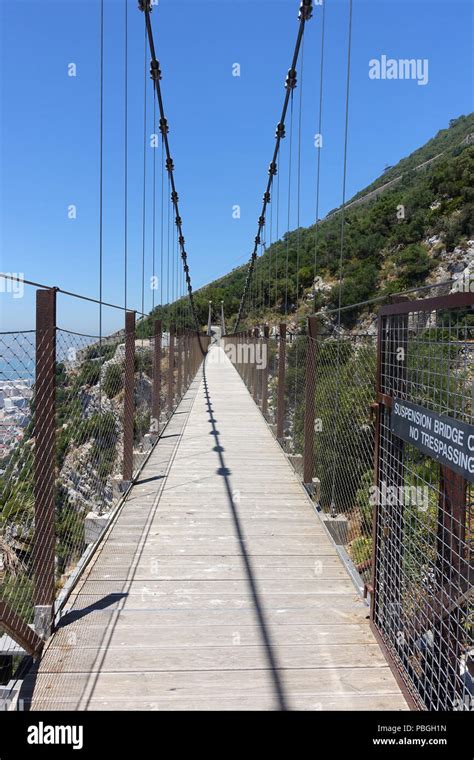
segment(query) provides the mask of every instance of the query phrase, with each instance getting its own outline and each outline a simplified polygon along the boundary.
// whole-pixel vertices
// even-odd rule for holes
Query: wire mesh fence
[[[372,519],[369,490],[373,484],[374,422],[372,406],[375,400],[376,336],[364,334],[334,337],[321,330],[315,343],[316,360],[315,383],[315,409],[313,467],[315,498],[321,509],[327,527],[336,543],[345,547],[351,559],[364,576],[370,570]]]
[[[424,709],[443,710],[474,709],[473,585],[473,504],[474,456],[471,460],[468,439],[474,451],[472,420],[474,337],[473,296],[469,293],[449,295],[457,289],[445,284],[413,293],[419,299],[409,308],[404,297],[387,298],[361,319],[349,309],[341,316],[319,313],[315,333],[304,327],[292,331],[284,324],[266,340],[263,327],[225,338],[225,347],[233,346],[229,355],[258,404],[293,466],[305,483],[333,540],[359,572],[371,597],[373,624],[415,702]],[[456,422],[464,424],[465,448],[457,453],[454,439],[445,443],[452,459],[446,464],[437,450],[427,451],[393,433],[391,399],[409,402],[440,417],[432,423],[448,437]],[[266,388],[255,392],[255,378],[259,344],[266,344],[267,355]],[[457,462],[467,462],[464,472],[455,467]],[[458,298],[456,309],[449,306],[453,298]]]
[[[283,427],[283,437],[279,440],[296,472],[303,478],[304,417],[304,408],[306,377],[307,347],[308,339],[307,335],[288,332],[287,337],[284,396]]]
[[[449,299],[425,307],[416,304],[400,305],[400,313],[382,313],[379,388],[380,395],[376,516],[375,527],[374,621],[410,690],[422,707],[433,710],[474,709],[473,576],[473,512],[472,408],[474,341],[474,318],[466,307],[450,308]],[[411,422],[408,438],[394,431],[394,414],[406,414]]]
[[[52,320],[46,327],[39,315],[36,331],[2,333],[0,337],[0,661],[3,683],[24,650],[32,652],[40,639],[30,637],[47,635],[48,627],[42,623],[41,614],[47,614],[51,623],[54,600],[66,598],[60,593],[86,551],[99,540],[130,482],[137,476],[153,446],[192,381],[207,349],[209,339],[184,329],[174,339],[161,333],[161,327],[150,340],[136,337],[134,315],[127,314],[127,327],[108,337],[78,333],[56,326],[53,308],[46,316]]]
[[[269,425],[276,425],[277,405],[278,381],[278,336],[272,334],[267,341],[267,375],[265,379],[267,383],[267,390],[268,396],[267,407],[264,411],[264,415]]]
[[[17,615],[26,623],[33,622],[33,600],[34,594],[32,577],[34,524],[34,398],[36,335],[34,331],[0,334],[0,403],[1,415],[0,438],[0,600],[8,604],[9,618],[4,626],[0,623],[1,655],[15,650],[15,642],[8,636],[12,616]],[[10,667],[4,675],[4,681],[14,668]]]

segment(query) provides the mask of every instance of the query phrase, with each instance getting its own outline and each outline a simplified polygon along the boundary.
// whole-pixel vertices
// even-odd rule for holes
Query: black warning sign
[[[426,408],[395,397],[391,413],[391,430],[396,436],[413,445],[423,452],[461,475],[470,482],[474,482],[474,426],[447,416],[441,415]]]

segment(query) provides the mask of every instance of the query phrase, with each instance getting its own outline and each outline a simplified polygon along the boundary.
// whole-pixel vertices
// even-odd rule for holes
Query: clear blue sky
[[[297,30],[298,0],[160,0],[152,15],[157,51],[163,73],[162,86],[192,279],[195,289],[249,259],[284,92],[283,85]],[[1,270],[24,273],[26,278],[98,296],[99,86],[99,0],[0,0],[1,46]],[[348,197],[369,183],[385,168],[421,145],[453,118],[473,110],[472,8],[470,0],[354,0],[348,177]],[[105,0],[104,165],[104,299],[123,304],[124,90],[124,0]],[[341,203],[348,0],[326,0],[326,51],[321,168],[321,215]],[[144,20],[135,0],[129,0],[129,306],[141,307]],[[312,143],[318,120],[321,7],[316,7],[305,38],[301,164],[301,225],[314,222],[316,151]],[[429,83],[422,87],[415,81],[373,81],[368,77],[369,60],[381,57],[429,59]],[[97,330],[97,310],[60,297],[59,325],[88,332]],[[0,295],[2,329],[33,327],[31,294],[22,300]],[[280,165],[282,215],[279,234],[286,229],[286,188],[288,181],[288,137]],[[148,202],[146,243],[147,277],[151,274],[151,206]],[[105,310],[104,330],[117,328],[117,314]],[[67,77],[67,65],[72,62],[77,65],[77,78]],[[77,205],[77,220],[68,220],[68,204]],[[232,205],[241,205],[241,220],[232,219]],[[232,64],[240,63],[241,77],[232,77]],[[293,201],[290,226],[296,227],[296,205]],[[147,112],[151,115],[152,95],[149,82]],[[300,84],[295,95],[295,119],[299,101]],[[146,308],[151,306],[151,292],[146,288]],[[156,250],[159,259],[159,213]],[[146,152],[150,170],[153,150]]]

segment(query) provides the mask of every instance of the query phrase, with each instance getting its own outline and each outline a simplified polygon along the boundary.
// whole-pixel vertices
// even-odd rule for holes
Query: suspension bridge
[[[11,709],[46,710],[345,710],[472,709],[472,515],[470,451],[463,444],[449,454],[444,433],[424,449],[396,417],[401,404],[413,421],[420,409],[434,430],[458,429],[457,442],[472,435],[470,382],[472,378],[471,292],[454,293],[449,282],[374,300],[370,305],[377,313],[376,331],[342,331],[345,308],[340,300],[334,312],[312,310],[302,326],[294,325],[289,281],[290,249],[286,241],[286,286],[279,323],[272,326],[252,317],[252,302],[274,298],[258,260],[265,248],[280,153],[288,119],[293,140],[293,95],[303,57],[305,26],[315,20],[312,0],[300,2],[294,50],[284,84],[284,97],[255,237],[235,319],[226,325],[224,302],[217,318],[211,303],[205,330],[192,286],[152,23],[152,2],[140,0],[149,66],[149,74],[153,84],[153,119],[162,138],[162,189],[168,181],[168,247],[172,209],[175,230],[167,264],[168,296],[176,303],[172,321],[163,311],[145,310],[145,230],[143,234],[142,303],[139,311],[124,305],[106,303],[103,298],[102,224],[100,244],[100,299],[25,281],[36,293],[35,329],[0,334],[3,387],[24,411],[22,429],[2,461],[0,517],[0,696]],[[100,308],[99,335],[91,336],[64,328],[60,304],[85,300]],[[352,13],[349,3],[343,194],[340,216],[339,286],[343,275],[346,169]],[[123,327],[109,336],[102,334],[102,314],[113,309],[123,317]],[[167,223],[162,202],[160,278],[163,289],[163,232]],[[101,60],[103,73],[104,14],[101,1]],[[324,46],[324,6],[317,8]],[[101,172],[104,129],[102,107],[100,128]],[[125,283],[131,273],[125,244]],[[379,496],[390,488],[396,495],[390,500]]]

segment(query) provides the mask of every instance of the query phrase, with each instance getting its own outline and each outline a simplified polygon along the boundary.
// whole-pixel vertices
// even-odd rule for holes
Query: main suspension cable
[[[179,198],[176,188],[174,176],[174,163],[171,157],[168,135],[169,131],[169,126],[165,115],[160,84],[162,76],[159,63],[156,57],[150,14],[152,10],[152,0],[139,0],[139,9],[144,12],[146,29],[151,57],[150,74],[153,81],[154,90],[158,103],[160,115],[160,131],[163,137],[166,156],[166,166],[171,186],[171,198],[175,213],[175,222],[178,233],[178,242],[185,274],[189,298],[196,330],[199,332],[199,322],[194,300],[192,285],[187,260],[187,253],[185,249],[185,241],[182,228],[182,220],[179,211]]]
[[[312,0],[301,0],[299,12],[299,27],[292,62],[286,78],[285,85],[286,91],[280,120],[276,130],[276,144],[274,150],[273,157],[268,170],[269,176],[263,198],[263,204],[260,216],[258,220],[258,228],[254,243],[254,248],[248,266],[246,278],[237,316],[233,331],[236,332],[241,321],[256,261],[258,247],[260,243],[262,230],[264,226],[267,207],[271,199],[271,191],[274,177],[277,173],[277,160],[280,148],[280,144],[285,135],[285,122],[290,96],[296,86],[296,67],[298,60],[301,43],[306,23],[312,16]]]

